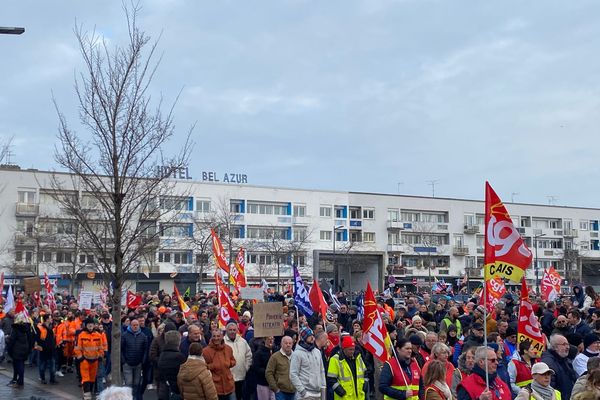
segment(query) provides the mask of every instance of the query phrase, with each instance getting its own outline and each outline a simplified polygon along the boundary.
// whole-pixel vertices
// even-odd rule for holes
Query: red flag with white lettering
[[[526,269],[530,266],[532,259],[532,253],[526,245],[521,236],[514,226],[509,214],[501,200],[491,187],[487,181],[486,183],[485,224],[485,280],[495,277],[503,277],[516,282],[520,282]]]
[[[363,335],[363,347],[373,354],[373,356],[379,359],[380,361],[385,362],[390,358],[391,342],[389,335],[378,310],[374,295],[369,281],[367,287],[364,297],[364,317],[362,329]]]
[[[553,301],[559,296],[561,287],[561,277],[559,273],[551,266],[548,270],[544,270],[544,273],[541,285],[541,297],[543,301]]]
[[[127,300],[126,304],[128,308],[135,308],[141,304],[142,300],[142,296],[132,292],[129,289],[127,292]]]
[[[212,242],[213,246],[213,253],[217,266],[227,274],[229,274],[230,270],[229,264],[228,264],[226,255],[225,254],[223,246],[221,242],[214,229],[211,229]]]
[[[534,312],[532,304],[529,299],[528,290],[525,280],[523,280],[522,283],[518,325],[518,335],[517,337],[518,343],[528,340],[532,342],[532,347],[540,354],[544,350],[545,344],[544,337],[541,331],[538,320]]]

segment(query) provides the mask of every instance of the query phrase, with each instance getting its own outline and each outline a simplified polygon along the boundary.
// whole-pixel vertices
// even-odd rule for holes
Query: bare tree
[[[70,128],[56,101],[55,105],[59,118],[59,144],[55,152],[55,161],[70,173],[71,180],[55,173],[52,179],[56,202],[81,226],[83,234],[99,256],[98,270],[113,289],[110,293],[113,320],[112,337],[112,382],[121,383],[121,296],[127,273],[136,269],[142,256],[155,247],[154,235],[147,234],[150,226],[145,223],[145,213],[153,213],[166,209],[158,204],[162,197],[173,194],[174,183],[169,178],[169,171],[159,170],[158,166],[181,168],[186,165],[191,149],[190,130],[178,154],[170,158],[163,155],[164,146],[174,136],[173,105],[166,114],[161,113],[162,99],[155,105],[151,100],[149,89],[158,65],[154,58],[157,44],[138,28],[136,18],[140,8],[134,5],[130,8],[124,6],[128,30],[128,44],[110,49],[105,41],[95,33],[87,33],[79,26],[75,33],[86,68],[76,80],[75,89],[78,98],[81,124],[89,131],[88,135],[80,135]],[[93,220],[89,220],[80,196],[65,194],[65,190],[77,188],[93,195],[98,202],[98,214]]]

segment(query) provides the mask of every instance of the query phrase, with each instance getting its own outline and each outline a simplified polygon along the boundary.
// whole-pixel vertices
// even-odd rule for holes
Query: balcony
[[[480,232],[480,228],[479,225],[464,225],[464,233],[467,234],[476,234]]]
[[[33,237],[31,233],[16,232],[14,242],[15,246],[24,246],[28,247],[35,246],[37,243],[36,238]]]
[[[403,230],[404,228],[404,223],[400,221],[390,220],[388,220],[387,223],[387,228],[391,230]]]
[[[483,277],[483,268],[473,267],[475,268],[466,268],[465,270],[468,277],[473,278]]]
[[[404,251],[404,247],[402,244],[396,243],[398,244],[388,244],[387,246],[387,250],[388,252],[403,253]]]
[[[31,203],[22,203],[18,202],[17,204],[16,202],[16,215],[19,216],[37,216],[39,212],[39,204]]]
[[[564,229],[563,233],[564,237],[567,237],[574,238],[578,237],[578,231],[575,229]]]
[[[388,267],[388,272],[389,270],[392,275],[406,275],[409,271],[406,266],[405,266],[398,264],[389,264]]]
[[[469,254],[469,249],[468,247],[464,247],[454,246],[453,249],[453,255],[456,256],[465,256]]]
[[[160,211],[158,210],[146,210],[142,211],[140,218],[142,220],[157,220],[160,216]]]

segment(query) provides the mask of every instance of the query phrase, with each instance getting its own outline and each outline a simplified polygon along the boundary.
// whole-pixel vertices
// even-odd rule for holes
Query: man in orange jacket
[[[94,330],[94,322],[91,318],[84,321],[85,328],[78,336],[76,345],[74,349],[74,354],[78,361],[82,379],[83,395],[84,400],[92,400],[92,389],[96,379],[98,364],[102,359],[104,355],[104,348],[102,335]]]

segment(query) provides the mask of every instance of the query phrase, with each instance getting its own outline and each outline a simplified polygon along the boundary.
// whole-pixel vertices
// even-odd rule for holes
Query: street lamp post
[[[335,226],[335,224],[334,223],[333,232],[333,262],[334,284],[334,292],[337,292],[339,287],[339,273],[336,267],[336,232],[344,227],[343,225]]]
[[[24,33],[25,29],[26,28],[18,27],[0,27],[0,34],[10,34],[19,35],[23,33]]]
[[[538,254],[538,250],[537,240],[538,238],[546,236],[546,234],[541,234],[537,235],[534,235],[534,246],[535,250],[534,267],[536,283],[536,291],[539,296],[540,293],[539,275]]]

